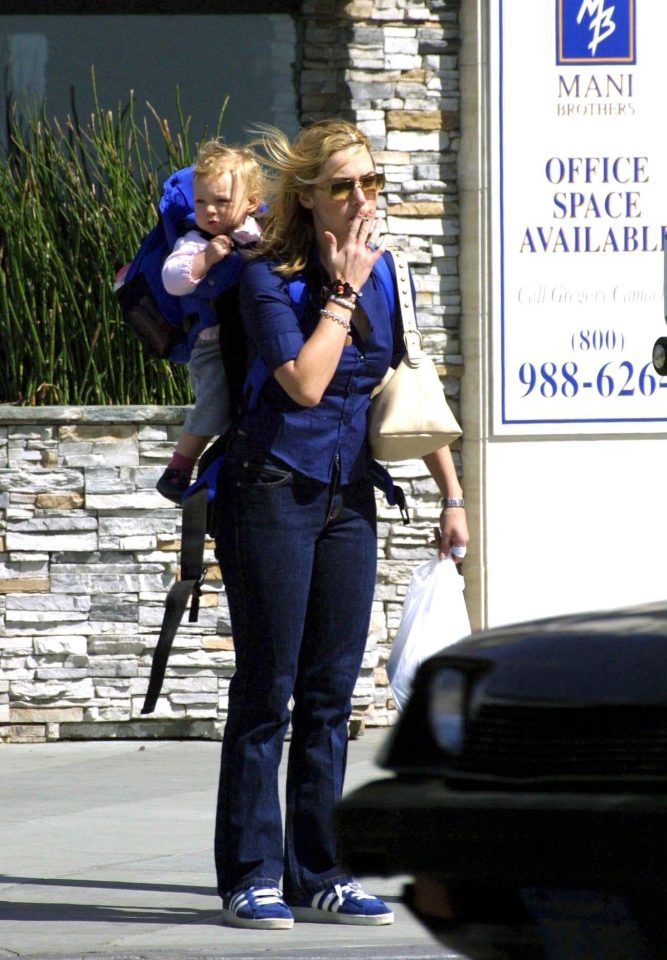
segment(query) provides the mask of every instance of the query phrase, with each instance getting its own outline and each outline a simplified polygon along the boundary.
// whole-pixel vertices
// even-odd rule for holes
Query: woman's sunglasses
[[[375,197],[378,191],[382,190],[385,184],[385,178],[383,174],[374,172],[365,176],[358,180],[350,179],[343,179],[334,181],[329,184],[327,188],[330,198],[335,201],[347,200],[353,194],[357,187],[361,187],[365,197],[370,199]]]

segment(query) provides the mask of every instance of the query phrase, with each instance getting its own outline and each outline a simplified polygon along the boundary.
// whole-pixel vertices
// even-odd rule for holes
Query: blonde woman
[[[261,356],[271,373],[254,408],[243,417],[222,473],[221,522],[216,543],[230,608],[236,656],[222,754],[215,852],[225,922],[236,926],[273,929],[291,928],[294,920],[380,925],[394,921],[391,909],[344,873],[338,862],[332,813],[343,787],[351,699],[366,644],[376,573],[376,517],[365,432],[370,392],[403,353],[402,333],[390,313],[373,268],[383,253],[375,202],[385,179],[376,171],[367,136],[350,124],[333,118],[302,129],[292,144],[277,130],[265,128],[261,144],[278,176],[262,239],[240,276],[240,305],[251,358]],[[461,490],[448,448],[424,458],[449,505],[441,515],[441,554],[468,540]],[[278,770],[293,697],[284,830],[278,795]],[[295,310],[288,287],[294,277],[304,280],[307,296],[302,310]]]

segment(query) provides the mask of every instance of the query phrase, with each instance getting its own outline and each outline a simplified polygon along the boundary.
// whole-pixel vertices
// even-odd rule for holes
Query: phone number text
[[[583,372],[575,361],[569,361],[559,364],[548,361],[538,364],[527,362],[520,365],[518,373],[519,381],[525,389],[520,397],[525,397],[534,392],[545,398],[560,397],[572,398],[585,391],[597,393],[600,397],[631,397],[636,395],[651,396],[660,388],[667,388],[667,377],[658,377],[651,362],[637,368],[630,360],[604,362],[593,374]]]

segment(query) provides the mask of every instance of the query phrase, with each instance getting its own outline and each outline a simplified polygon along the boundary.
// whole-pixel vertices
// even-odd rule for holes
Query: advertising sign
[[[526,435],[664,433],[667,428],[667,379],[656,375],[651,362],[653,342],[664,333],[664,250],[667,233],[667,135],[664,105],[664,38],[667,34],[667,4],[648,0],[499,0],[491,4],[491,79],[493,270],[493,430],[496,435]]]

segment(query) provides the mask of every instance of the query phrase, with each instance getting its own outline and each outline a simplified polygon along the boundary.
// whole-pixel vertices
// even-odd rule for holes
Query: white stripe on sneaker
[[[342,899],[337,889],[334,886],[334,889],[326,892],[321,903],[321,909],[329,911],[337,911],[342,901]]]
[[[223,921],[232,926],[263,929],[285,929],[293,927],[294,919],[282,896],[281,891],[276,887],[251,887],[233,894],[229,895],[229,899],[223,897]]]
[[[312,895],[300,904],[292,903],[291,908],[295,920],[319,923],[337,923],[375,925],[382,925],[394,922],[394,915],[381,898],[366,893],[357,881],[349,880],[343,883],[335,882],[328,887]]]

